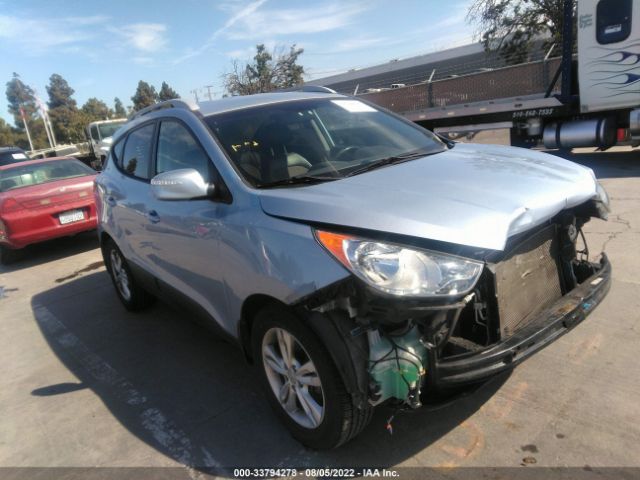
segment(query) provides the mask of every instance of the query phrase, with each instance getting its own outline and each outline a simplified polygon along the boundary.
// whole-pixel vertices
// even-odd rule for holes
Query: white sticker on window
[[[14,160],[22,160],[27,159],[26,155],[23,153],[15,153],[11,155]]]
[[[353,113],[372,112],[376,112],[377,110],[370,106],[360,101],[356,100],[332,100],[332,104],[333,103],[349,112]]]
[[[620,24],[616,24],[618,25],[611,25],[606,27],[604,31],[605,34],[609,34],[616,33],[620,32],[622,29],[622,25]]]

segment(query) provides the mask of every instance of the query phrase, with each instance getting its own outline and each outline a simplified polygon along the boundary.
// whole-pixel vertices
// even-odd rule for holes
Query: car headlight
[[[473,288],[482,271],[483,263],[476,261],[431,251],[411,248],[400,245],[364,239],[348,235],[316,230],[315,233],[318,240],[340,263],[369,285],[386,293],[402,296],[415,297],[442,296],[464,294]]]

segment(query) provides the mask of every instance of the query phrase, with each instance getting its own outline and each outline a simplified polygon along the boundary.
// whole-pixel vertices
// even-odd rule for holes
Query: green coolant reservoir
[[[378,404],[390,398],[408,401],[410,390],[419,389],[422,378],[426,372],[427,350],[420,341],[420,333],[415,326],[404,335],[391,337],[397,348],[385,335],[381,335],[378,330],[368,330],[368,337],[370,353],[369,357],[370,375],[376,387],[371,403]]]

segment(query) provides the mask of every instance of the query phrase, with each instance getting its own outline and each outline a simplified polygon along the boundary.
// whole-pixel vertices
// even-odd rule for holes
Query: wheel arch
[[[303,322],[317,337],[328,352],[356,406],[361,407],[367,399],[368,376],[366,372],[366,359],[358,358],[357,351],[366,351],[367,347],[364,337],[352,338],[349,332],[350,321],[341,314],[327,314],[307,311],[304,307],[288,305],[271,296],[262,294],[255,294],[247,298],[243,304],[238,330],[240,344],[246,359],[250,363],[254,362],[251,351],[251,338],[255,318],[259,311],[269,305],[277,305],[287,309]]]

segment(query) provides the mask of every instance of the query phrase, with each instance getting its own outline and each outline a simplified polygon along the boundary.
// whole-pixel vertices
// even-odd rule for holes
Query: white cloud
[[[186,60],[200,55],[214,46],[217,38],[240,21],[256,12],[267,0],[255,0],[247,4],[240,5],[239,2],[227,2],[220,5],[219,8],[224,11],[232,14],[223,25],[213,33],[203,45],[195,49],[191,49],[185,53],[182,57],[176,59],[174,63],[178,64]]]
[[[226,27],[226,36],[231,39],[251,39],[262,38],[266,36],[276,37],[297,34],[309,34],[329,31],[348,26],[355,20],[356,16],[370,7],[363,3],[346,4],[334,3],[332,4],[292,9],[264,9],[253,12],[251,16],[246,15],[236,19],[233,29]]]
[[[371,6],[365,3],[355,3],[348,5],[337,3],[301,8],[284,9],[278,8],[265,9],[261,8],[268,0],[255,0],[248,3],[242,3],[238,1],[228,1],[219,5],[219,9],[230,14],[229,19],[218,29],[214,32],[202,46],[188,51],[174,62],[179,63],[197,56],[214,47],[221,36],[231,40],[257,40],[264,44],[264,38],[271,38],[276,44],[279,37],[290,35],[299,35],[325,32],[345,27],[353,23],[358,15]],[[248,49],[243,48],[230,51],[226,55],[236,58],[247,53]]]
[[[55,48],[66,47],[72,47],[80,49],[87,40],[95,36],[95,25],[106,22],[108,17],[100,15],[81,17],[48,18],[46,19],[5,15],[0,15],[0,39],[4,39],[13,44],[27,55],[41,55]]]
[[[110,30],[121,36],[129,46],[143,52],[154,52],[160,50],[166,45],[167,41],[164,35],[167,29],[164,24],[152,23],[137,23],[123,26],[119,28],[113,28]]]

